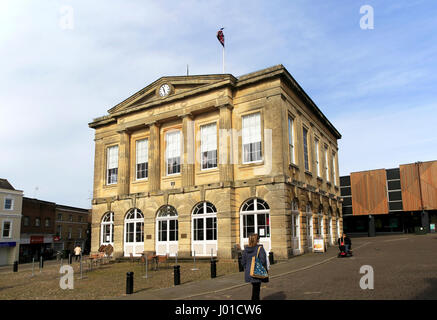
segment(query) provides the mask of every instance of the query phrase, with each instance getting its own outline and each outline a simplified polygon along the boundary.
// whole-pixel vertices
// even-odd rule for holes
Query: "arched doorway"
[[[204,256],[217,255],[217,211],[214,205],[206,201],[198,204],[194,207],[192,214],[192,253],[197,255],[195,256]]]
[[[112,247],[114,244],[114,212],[110,211],[112,212],[107,212],[103,217],[101,221],[101,230],[100,241],[100,245],[109,245],[109,243]]]
[[[306,244],[307,248],[311,253],[313,249],[313,218],[311,206],[312,205],[308,204],[306,206],[306,213],[305,217],[306,227]]]
[[[295,255],[301,254],[300,249],[301,242],[300,239],[301,239],[300,234],[300,220],[298,203],[297,199],[294,199],[291,204],[291,244],[294,256]]]
[[[256,198],[250,199],[243,203],[240,212],[240,242],[241,248],[248,244],[248,238],[251,233],[257,233],[260,238],[260,242],[264,247],[265,251],[268,253],[271,249],[270,210],[268,204],[263,200]]]
[[[124,256],[130,256],[131,252],[135,256],[141,256],[141,254],[144,250],[144,216],[140,209],[135,208],[130,210],[129,210],[125,217],[124,226],[125,233],[124,242]]]
[[[156,255],[164,255],[175,256],[178,251],[178,214],[176,210],[173,206],[169,205],[164,205],[158,210],[156,220]]]

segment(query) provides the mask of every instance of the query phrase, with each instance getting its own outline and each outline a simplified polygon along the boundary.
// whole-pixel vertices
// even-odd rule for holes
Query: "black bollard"
[[[238,260],[239,272],[243,272],[244,270],[242,263],[242,254],[240,253],[238,253]]]
[[[18,272],[18,261],[15,261],[13,265],[13,272]]]
[[[134,284],[133,279],[134,273],[132,272],[127,272],[126,285],[126,294],[132,294],[133,292],[133,286]]]
[[[174,283],[175,287],[176,285],[180,285],[180,267],[179,265],[175,265],[174,268]]]
[[[44,265],[44,260],[42,256],[40,258],[40,266],[39,264],[40,269],[43,269]]]
[[[216,260],[211,260],[211,278],[216,278]]]
[[[69,263],[71,266],[72,262],[72,256],[73,255],[69,254]]]
[[[269,253],[269,261],[270,265],[273,265],[275,263],[274,260],[274,254],[271,250]]]

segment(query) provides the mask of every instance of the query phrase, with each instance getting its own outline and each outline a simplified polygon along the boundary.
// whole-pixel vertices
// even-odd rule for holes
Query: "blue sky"
[[[354,0],[320,1],[97,1],[1,0],[0,5],[0,134],[2,146],[0,154],[0,177],[6,178],[18,189],[24,190],[25,195],[72,206],[89,208],[93,183],[94,131],[86,126],[92,119],[106,114],[108,109],[160,77],[168,75],[185,75],[187,63],[191,74],[221,73],[221,47],[214,35],[223,26],[226,42],[226,72],[237,76],[282,63],[341,133],[339,161],[341,175],[363,170],[395,167],[400,164],[421,161],[437,160],[437,58],[437,3],[433,1],[382,1]],[[374,30],[360,29],[360,8],[370,4],[374,10]],[[60,23],[65,16],[64,6],[73,8],[73,29],[62,29]]]

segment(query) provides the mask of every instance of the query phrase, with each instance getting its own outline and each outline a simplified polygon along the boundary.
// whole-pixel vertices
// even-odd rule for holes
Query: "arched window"
[[[198,204],[194,207],[192,214],[192,250],[196,255],[201,256],[206,256],[211,255],[211,250],[213,255],[216,255],[217,249],[217,211],[214,205],[210,203],[205,201]]]
[[[144,250],[144,216],[142,212],[138,208],[134,208],[129,210],[125,217],[125,237],[124,248],[125,256],[129,256],[131,253],[135,256],[140,255]]]
[[[291,203],[291,243],[293,251],[293,254],[299,254],[300,252],[300,219],[298,201],[297,199],[293,199]]]
[[[158,210],[156,219],[157,221],[157,225],[156,230],[157,234],[156,251],[158,255],[166,255],[164,254],[174,255],[177,253],[178,247],[178,214],[176,210],[173,206],[169,205],[164,205]]]
[[[248,243],[248,238],[251,233],[256,233],[260,236],[260,241],[265,247],[266,251],[270,251],[270,230],[270,209],[268,204],[263,200],[256,198],[247,200],[242,206],[240,213],[240,227],[242,248],[244,244]]]
[[[307,246],[310,251],[312,251],[313,245],[313,220],[312,209],[310,204],[307,204],[306,207],[306,213],[305,220],[306,228],[306,232]]]
[[[101,244],[105,245],[109,244],[113,245],[114,239],[114,213],[112,212],[107,212],[103,217],[101,223]]]

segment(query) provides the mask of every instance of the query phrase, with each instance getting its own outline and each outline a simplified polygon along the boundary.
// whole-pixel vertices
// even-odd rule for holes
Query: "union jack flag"
[[[221,28],[217,33],[217,38],[224,48],[225,45],[224,42],[225,41],[224,39],[224,35],[222,30],[225,28]]]

